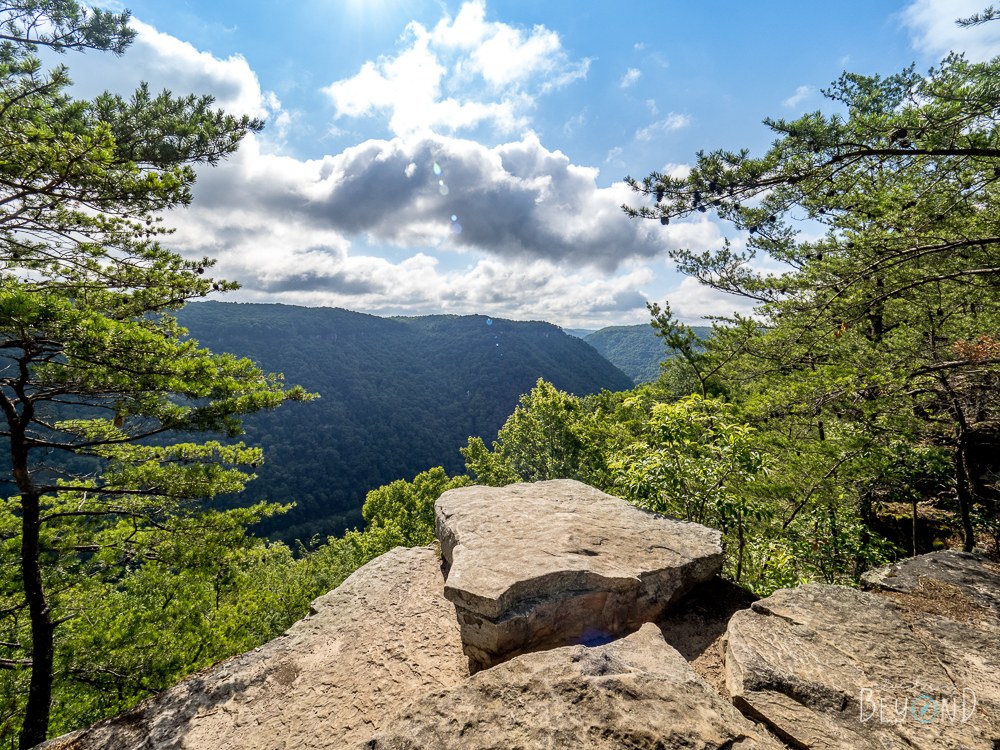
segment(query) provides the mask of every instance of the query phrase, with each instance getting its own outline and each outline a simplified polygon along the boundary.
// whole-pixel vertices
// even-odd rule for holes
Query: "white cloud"
[[[641,51],[645,48],[645,44],[643,43],[638,43],[634,44],[634,49],[637,50]]]
[[[453,23],[448,23],[449,19],[442,19],[434,29],[434,41],[444,47],[453,47],[470,51],[467,65],[496,88],[526,79],[537,72],[547,72],[557,66],[561,45],[557,34],[537,24],[530,33],[503,23],[489,23],[485,21],[485,3],[481,0],[464,3]]]
[[[586,76],[592,59],[570,62],[556,33],[538,24],[530,31],[497,22],[486,22],[484,0],[465,2],[454,19],[446,16],[431,31],[416,21],[407,25],[402,37],[406,47],[397,55],[366,62],[355,76],[333,82],[322,90],[332,99],[339,117],[366,117],[389,112],[389,128],[395,134],[404,135],[427,129],[450,132],[490,122],[501,132],[514,132],[527,126],[528,120],[524,113],[532,108],[536,97]]]
[[[541,319],[564,325],[603,326],[619,322],[623,317],[645,319],[647,293],[641,289],[653,279],[653,272],[644,265],[617,276],[605,277],[585,270],[571,271],[544,261],[510,263],[491,259],[481,259],[469,268],[457,271],[442,271],[436,258],[419,253],[398,263],[373,256],[351,256],[329,269],[326,276],[314,278],[314,285],[285,285],[279,278],[267,289],[248,289],[237,293],[236,298],[246,301],[275,301],[312,306],[337,306],[379,314],[424,314],[431,312],[461,314],[480,313],[515,319]]]
[[[572,136],[578,128],[585,124],[587,120],[586,115],[588,107],[584,107],[579,114],[569,119],[564,125],[564,133],[568,136]]]
[[[942,56],[950,51],[963,52],[973,61],[984,61],[1000,54],[1000,22],[990,22],[978,27],[963,29],[954,24],[957,18],[967,17],[981,11],[989,4],[984,0],[914,0],[901,13],[903,24],[911,29],[913,46],[921,51]]]
[[[106,89],[127,97],[133,93],[141,81],[147,81],[154,96],[165,88],[176,94],[213,95],[217,106],[234,115],[247,115],[269,120],[269,127],[265,133],[268,141],[281,140],[292,121],[292,114],[282,109],[281,103],[273,92],[262,90],[257,76],[240,54],[221,59],[207,52],[199,51],[192,45],[160,31],[134,17],[130,22],[138,35],[121,60],[109,54],[77,55],[72,61],[73,91],[78,98],[92,99]],[[52,62],[64,62],[63,58],[54,56]]]
[[[666,298],[672,309],[680,319],[687,323],[705,325],[705,316],[728,316],[735,312],[745,316],[753,315],[753,303],[746,299],[705,286],[692,277],[685,277],[677,288],[667,293]]]
[[[618,158],[621,154],[623,150],[621,147],[613,147],[608,153],[604,161],[607,164],[613,163],[619,166],[625,166],[623,162]]]
[[[193,206],[175,215],[183,226],[176,236],[178,247],[192,253],[230,253],[234,258],[257,247],[278,258],[282,251],[323,247],[325,253],[346,251],[355,237],[366,236],[377,243],[405,248],[437,248],[441,251],[484,253],[492,257],[529,262],[537,260],[598,268],[610,274],[628,259],[656,259],[681,240],[707,247],[719,238],[714,224],[679,224],[668,226],[626,218],[619,206],[639,199],[623,182],[602,189],[596,185],[597,169],[572,164],[562,152],[546,150],[533,133],[491,149],[472,141],[426,133],[387,141],[373,139],[321,160],[303,161],[262,153],[253,138],[224,167],[202,171]],[[450,216],[457,215],[464,231],[452,234]],[[264,262],[259,258],[240,272],[242,278]],[[278,261],[275,269],[286,274],[292,266]],[[442,174],[435,174],[431,165],[438,164]],[[440,182],[449,188],[443,195]]]
[[[646,101],[647,106],[650,108],[651,112],[655,117],[659,112],[654,99],[650,99]]]
[[[633,68],[629,68],[626,73],[622,78],[620,84],[621,88],[627,88],[633,86],[638,80],[642,74],[640,70]]]
[[[662,168],[661,172],[676,179],[686,179],[690,174],[691,170],[691,166],[686,164],[668,163]]]
[[[162,32],[134,18],[131,24],[137,31],[137,37],[126,58],[127,65],[143,79],[153,81],[162,80],[165,87],[173,86],[179,92],[209,93],[215,96],[219,106],[231,113],[265,117],[280,108],[280,103],[272,92],[262,92],[256,75],[241,55],[233,55],[226,59],[219,59],[207,52],[198,51],[194,46]],[[137,65],[141,71],[134,71]]]
[[[814,86],[804,85],[797,88],[795,93],[790,97],[781,103],[786,107],[791,108],[795,108],[802,102],[810,98],[814,94],[815,90]]]
[[[133,17],[130,24],[136,31],[136,39],[120,61],[112,55],[81,55],[73,59],[73,79],[78,82],[74,89],[83,97],[91,98],[107,88],[116,93],[131,94],[140,81],[147,81],[154,93],[166,88],[177,93],[211,94],[219,107],[233,114],[264,118],[276,114],[282,107],[274,93],[262,91],[256,75],[241,54],[222,59],[202,51]]]
[[[646,264],[661,260],[671,247],[688,247],[698,251],[720,246],[719,227],[705,219],[668,225],[626,218],[619,205],[639,199],[622,182],[602,189],[595,184],[598,170],[572,164],[562,153],[545,149],[533,134],[491,149],[471,141],[425,133],[389,141],[371,140],[324,159],[305,161],[261,152],[254,137],[223,167],[202,170],[193,205],[167,217],[178,229],[169,244],[190,257],[215,256],[220,262],[213,275],[239,280],[245,287],[238,298],[340,306],[377,312],[488,311],[510,317],[539,317],[558,322],[614,322],[641,313],[646,296],[642,289],[653,276]],[[473,267],[459,271],[453,268],[463,255]],[[451,188],[446,196],[439,191],[439,179]],[[452,215],[463,229],[455,234]]]
[[[644,128],[637,130],[635,136],[636,140],[650,140],[656,136],[671,131],[679,129],[686,126],[690,123],[690,118],[686,115],[669,113],[667,117]]]
[[[579,79],[585,79],[591,63],[598,58],[583,58],[575,63],[568,63],[558,72],[542,83],[539,89],[540,93],[545,94],[557,89],[565,86]]]

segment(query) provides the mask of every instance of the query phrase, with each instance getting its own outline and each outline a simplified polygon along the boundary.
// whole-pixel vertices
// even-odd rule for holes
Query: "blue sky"
[[[161,2],[130,2],[139,38],[123,58],[94,54],[65,56],[78,96],[89,97],[107,89],[127,94],[143,79],[158,91],[212,93],[225,110],[264,118],[268,125],[223,166],[201,170],[193,204],[166,217],[178,230],[167,242],[185,255],[217,257],[216,276],[238,280],[244,288],[223,299],[340,307],[378,314],[473,313],[591,328],[647,321],[645,301],[667,299],[686,320],[749,309],[741,302],[707,290],[674,272],[666,253],[672,248],[709,249],[742,236],[710,215],[666,226],[625,218],[618,206],[637,200],[621,182],[626,175],[641,177],[656,169],[681,173],[699,149],[765,149],[772,139],[763,117],[791,117],[821,108],[830,111],[819,92],[843,71],[890,74],[913,62],[925,70],[953,48],[979,60],[1000,54],[1000,31],[994,23],[973,31],[956,29],[954,18],[981,10],[987,0],[928,0],[821,3],[785,2],[661,2],[617,7],[605,2],[349,0],[282,3],[269,0]]]

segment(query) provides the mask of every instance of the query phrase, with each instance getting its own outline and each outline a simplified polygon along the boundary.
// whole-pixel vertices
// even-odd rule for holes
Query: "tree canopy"
[[[706,285],[755,302],[754,316],[729,318],[714,360],[724,377],[740,387],[754,419],[781,429],[829,456],[812,470],[845,481],[852,470],[895,441],[940,448],[952,457],[954,489],[967,549],[974,546],[973,519],[996,517],[995,463],[983,462],[981,445],[994,443],[1000,407],[997,292],[1000,285],[1000,228],[997,207],[1000,172],[1000,88],[1000,59],[975,64],[954,53],[923,76],[912,67],[886,78],[846,73],[823,94],[846,114],[811,113],[793,121],[765,120],[778,137],[766,155],[753,158],[747,150],[699,152],[689,177],[681,179],[654,172],[631,187],[655,201],[627,213],[661,222],[710,210],[749,234],[744,242],[726,242],[721,249],[698,254],[680,248],[671,254],[681,269]],[[824,228],[820,239],[803,241],[793,224],[804,220]],[[778,271],[762,272],[752,266],[762,260],[776,262]],[[878,473],[868,475],[867,484],[878,484]]]
[[[0,608],[3,648],[13,654],[0,667],[29,675],[24,704],[18,695],[12,713],[22,721],[19,743],[25,749],[47,738],[59,627],[80,617],[147,559],[180,567],[195,563],[198,549],[240,546],[244,525],[280,511],[279,506],[261,506],[224,513],[199,513],[198,500],[239,489],[253,476],[235,467],[261,463],[260,450],[216,442],[168,444],[154,439],[164,434],[217,432],[232,438],[242,433],[240,416],[309,397],[301,388],[283,389],[280,376],[265,374],[251,362],[199,348],[168,313],[188,300],[237,285],[204,277],[211,260],[187,260],[159,244],[162,230],[154,213],[189,202],[195,164],[213,164],[234,151],[245,134],[261,129],[262,123],[213,110],[211,97],[151,96],[144,85],[129,101],[105,93],[93,102],[74,101],[63,92],[70,79],[62,66],[45,75],[31,52],[40,43],[58,51],[92,49],[121,53],[133,37],[127,15],[87,9],[67,0],[16,0],[0,9],[0,243],[0,435],[7,441],[17,494],[0,507],[0,538],[18,564],[5,569]],[[60,453],[84,458],[86,464],[60,462]],[[78,674],[93,679],[93,668]]]

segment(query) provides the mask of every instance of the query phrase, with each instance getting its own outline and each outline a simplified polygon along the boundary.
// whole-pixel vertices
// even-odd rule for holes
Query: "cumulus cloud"
[[[751,316],[753,312],[753,303],[746,299],[704,286],[693,277],[685,277],[677,288],[667,293],[666,298],[672,309],[682,321],[704,325],[706,316],[729,316],[734,312],[744,316]]]
[[[627,218],[618,207],[636,197],[622,182],[600,189],[596,183],[598,169],[574,165],[562,152],[546,150],[534,134],[490,149],[473,141],[426,133],[389,141],[370,140],[320,160],[304,161],[261,153],[253,139],[224,167],[203,171],[194,206],[181,214],[189,228],[176,235],[188,251],[255,253],[266,248],[294,251],[320,247],[330,257],[342,257],[352,237],[367,236],[371,242],[406,248],[436,248],[440,251],[477,252],[510,261],[543,261],[574,266],[589,266],[611,274],[626,260],[659,258],[674,244],[687,241],[703,247],[718,240],[717,228],[708,222],[666,226]],[[254,275],[271,261],[262,257],[242,272]],[[272,273],[290,274],[294,264],[278,261]],[[453,231],[452,215],[463,228],[459,235]]]
[[[312,306],[338,306],[380,314],[422,314],[430,311],[459,314],[480,313],[516,319],[541,319],[565,325],[608,325],[625,317],[644,319],[647,294],[642,288],[654,278],[651,269],[641,267],[609,278],[586,270],[572,271],[544,261],[507,263],[492,259],[481,259],[468,268],[456,271],[441,271],[438,259],[419,253],[396,264],[377,256],[350,256],[331,274],[310,276],[307,283],[277,280],[266,287],[253,287],[241,291],[238,297],[244,301],[275,301]]]
[[[625,218],[619,205],[639,200],[623,183],[597,187],[598,169],[574,164],[564,153],[546,149],[531,132],[493,148],[429,130],[429,123],[450,131],[454,122],[521,125],[535,97],[585,74],[589,61],[571,61],[558,44],[558,36],[542,27],[520,29],[484,21],[481,3],[466,3],[456,18],[447,18],[430,31],[411,26],[401,54],[369,63],[370,103],[345,85],[344,106],[365,117],[381,112],[399,117],[397,138],[364,141],[338,154],[305,161],[274,153],[272,137],[249,136],[237,154],[218,168],[201,168],[193,205],[165,217],[178,230],[165,242],[189,257],[208,255],[219,260],[211,274],[243,283],[236,299],[341,306],[381,313],[482,312],[516,318],[544,318],[561,324],[595,326],[645,318],[644,302],[667,250],[677,246],[702,251],[721,244],[718,226],[704,219],[663,225]],[[123,63],[95,54],[74,61],[78,97],[91,97],[113,82],[118,93],[130,94],[139,80],[149,80],[152,89],[214,94],[226,111],[268,118],[270,134],[297,123],[239,55],[220,59],[140,22],[138,38]],[[406,64],[424,65],[440,86],[422,89],[411,109],[387,102],[404,84]],[[664,131],[687,120],[672,114],[650,131]],[[459,96],[471,80],[479,94]]]
[[[667,117],[644,128],[637,130],[635,136],[636,140],[650,140],[665,133],[685,127],[690,123],[690,118],[686,115],[669,113]]]
[[[622,78],[620,84],[621,88],[627,88],[633,86],[638,80],[642,74],[640,70],[633,68],[629,68],[626,73]]]
[[[486,22],[484,0],[474,0],[463,4],[456,18],[445,17],[431,30],[415,21],[408,24],[403,34],[404,50],[395,56],[383,56],[365,63],[356,75],[333,82],[323,89],[335,105],[337,117],[368,117],[387,112],[390,129],[394,134],[405,135],[426,129],[451,132],[489,122],[502,133],[523,129],[529,121],[525,113],[533,106],[537,96],[586,76],[592,61],[589,57],[573,62],[563,50],[558,34],[538,24],[530,31],[498,22]]]
[[[922,52],[943,55],[950,51],[965,52],[967,57],[975,61],[984,61],[1000,54],[1000,23],[993,22],[969,29],[962,29],[955,24],[956,19],[970,16],[983,10],[987,3],[982,0],[914,0],[901,13],[902,22],[911,30],[913,46]]]
[[[106,89],[125,95],[132,94],[140,81],[147,81],[154,93],[167,88],[177,94],[185,93],[208,94],[215,97],[216,105],[233,114],[272,119],[272,125],[283,114],[287,125],[288,112],[283,112],[280,102],[274,93],[262,90],[257,76],[240,54],[220,59],[133,17],[130,24],[138,34],[122,60],[108,54],[74,56],[72,67],[75,93],[82,98],[92,98]],[[53,58],[60,63],[63,58]]]
[[[806,85],[798,87],[793,95],[781,103],[788,108],[796,108],[799,104],[808,99],[811,98],[815,91],[813,86]]]
[[[676,179],[685,179],[691,174],[691,166],[686,164],[668,163],[662,168],[661,172]]]
[[[294,113],[285,110],[274,92],[263,90],[256,74],[241,55],[218,58],[133,17],[129,24],[138,32],[135,39],[121,60],[109,54],[75,55],[72,60],[73,96],[82,99],[92,99],[107,89],[128,98],[144,80],[154,95],[166,89],[177,95],[185,94],[212,95],[216,106],[233,115],[246,115],[266,120],[268,126],[261,140],[270,147],[280,147],[294,121]],[[42,49],[41,55],[46,64],[66,63],[65,58]]]
[[[176,211],[167,220],[178,228],[169,244],[189,256],[211,255],[220,262],[212,274],[242,282],[241,299],[339,306],[389,314],[437,311],[462,312],[487,311],[500,316],[543,318],[567,324],[582,321],[609,324],[641,312],[647,295],[643,288],[654,275],[648,264],[662,260],[668,249],[681,246],[703,251],[722,243],[717,225],[705,219],[668,225],[628,219],[618,206],[635,198],[623,183],[599,189],[596,169],[575,165],[562,153],[545,149],[533,134],[491,149],[467,140],[427,133],[403,138],[367,141],[336,155],[308,161],[261,152],[254,138],[225,166],[202,172],[192,206]]]

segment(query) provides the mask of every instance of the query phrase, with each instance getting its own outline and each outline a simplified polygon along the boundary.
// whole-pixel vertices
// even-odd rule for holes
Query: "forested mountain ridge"
[[[258,532],[288,541],[342,533],[347,528],[364,526],[361,509],[368,491],[439,465],[451,473],[462,473],[465,463],[458,450],[474,435],[490,443],[521,397],[542,377],[560,389],[580,395],[631,388],[631,380],[588,345],[551,324],[451,315],[385,318],[340,309],[215,302],[191,303],[177,313],[178,320],[203,347],[251,358],[267,372],[283,372],[287,382],[320,394],[320,400],[286,405],[278,411],[261,413],[246,419],[246,444],[264,447],[266,462],[255,470],[258,476],[241,495],[216,501],[222,505],[261,502],[296,502],[295,509],[256,528]]]
[[[600,354],[630,377],[636,385],[657,380],[660,373],[660,362],[673,356],[670,352],[665,351],[664,343],[649,323],[630,326],[614,326],[602,328],[583,337],[585,341],[596,349]],[[695,327],[691,329],[700,337],[704,339],[711,335],[712,328],[707,326]]]

